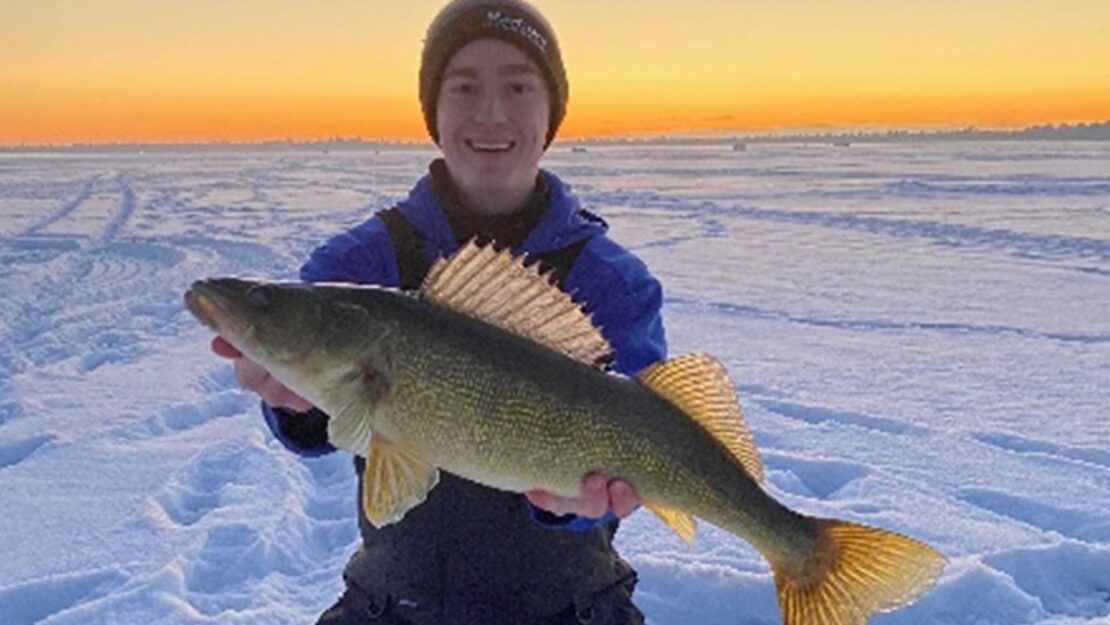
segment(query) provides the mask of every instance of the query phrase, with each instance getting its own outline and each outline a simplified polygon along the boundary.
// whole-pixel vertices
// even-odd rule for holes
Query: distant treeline
[[[12,145],[0,146],[0,153],[129,153],[133,154],[168,153],[255,152],[276,152],[294,150],[304,150],[324,152],[337,151],[410,150],[434,148],[429,142],[398,142],[366,140],[357,138],[337,138],[316,140],[273,140],[234,142],[230,141],[203,142],[113,143],[85,143],[42,145]]]
[[[638,138],[616,138],[565,140],[556,144],[573,147],[639,145],[685,146],[730,145],[738,149],[749,144],[775,143],[848,145],[863,143],[901,143],[955,141],[1110,141],[1110,122],[1036,125],[1016,130],[987,130],[971,127],[955,130],[928,131],[896,130],[883,131],[770,133],[724,136],[661,136]],[[58,145],[14,145],[0,146],[0,153],[142,153],[235,151],[271,151],[306,150],[323,152],[360,150],[425,150],[433,148],[429,142],[398,142],[367,140],[359,138],[331,138],[319,140],[273,140],[250,142],[139,143],[82,143]]]
[[[916,131],[894,130],[879,133],[871,132],[833,133],[813,135],[785,135],[773,137],[747,138],[740,140],[755,142],[824,142],[879,143],[934,141],[1110,141],[1110,122],[1030,126],[1019,130],[984,130],[972,127],[949,131]]]
[[[930,131],[892,130],[880,132],[868,131],[847,132],[843,131],[826,132],[768,133],[729,136],[695,137],[669,136],[635,139],[586,140],[571,142],[572,145],[665,145],[686,146],[731,144],[738,147],[748,144],[773,143],[849,145],[856,143],[901,143],[955,141],[1110,141],[1110,121],[1093,123],[1036,125],[1016,130],[985,130],[971,127],[955,130]]]

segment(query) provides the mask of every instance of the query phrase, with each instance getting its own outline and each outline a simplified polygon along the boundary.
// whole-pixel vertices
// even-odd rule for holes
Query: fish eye
[[[245,298],[249,303],[257,308],[263,309],[268,308],[272,305],[272,297],[269,288],[265,285],[253,285],[245,292]]]

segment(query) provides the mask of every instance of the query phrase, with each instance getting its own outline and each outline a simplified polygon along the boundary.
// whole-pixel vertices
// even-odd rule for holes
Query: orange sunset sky
[[[535,0],[557,29],[570,79],[571,99],[561,137],[774,129],[825,126],[1003,126],[1110,120],[1110,0]],[[416,95],[416,74],[423,33],[441,0],[0,0],[0,144],[351,137],[425,140]]]

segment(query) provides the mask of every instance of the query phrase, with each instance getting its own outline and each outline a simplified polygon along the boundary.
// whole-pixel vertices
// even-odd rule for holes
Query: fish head
[[[305,359],[319,344],[325,329],[323,322],[327,302],[310,284],[288,283],[239,278],[211,278],[195,282],[185,294],[186,306],[195,317],[249,357],[262,364],[279,365]]]
[[[321,409],[338,410],[356,403],[366,406],[375,404],[387,389],[395,349],[388,338],[397,336],[397,321],[389,316],[387,308],[374,303],[379,290],[350,284],[314,284],[233,278],[212,278],[195,282],[184,295],[186,306],[196,318],[219,334],[247,357],[263,366],[273,377]]]

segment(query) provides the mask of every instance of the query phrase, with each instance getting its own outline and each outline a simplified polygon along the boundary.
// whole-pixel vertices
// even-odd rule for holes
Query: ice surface
[[[585,205],[609,221],[614,236],[640,254],[664,283],[671,352],[710,351],[728,365],[765,461],[771,492],[795,509],[899,530],[934,544],[952,559],[936,590],[908,608],[875,618],[875,623],[1038,624],[1110,623],[1110,144],[1006,143],[831,147],[751,145],[749,149],[617,147],[575,152],[556,146],[544,164],[571,182]],[[429,152],[0,156],[0,536],[0,624],[307,623],[334,600],[341,588],[340,571],[357,541],[353,472],[344,453],[310,461],[292,456],[269,437],[252,397],[237,390],[230,368],[207,349],[210,335],[183,310],[180,293],[195,278],[239,273],[290,279],[315,243],[402,197],[433,155]],[[617,544],[640,572],[638,601],[654,625],[779,623],[769,570],[749,545],[706,524],[691,547],[642,511],[624,523]]]

